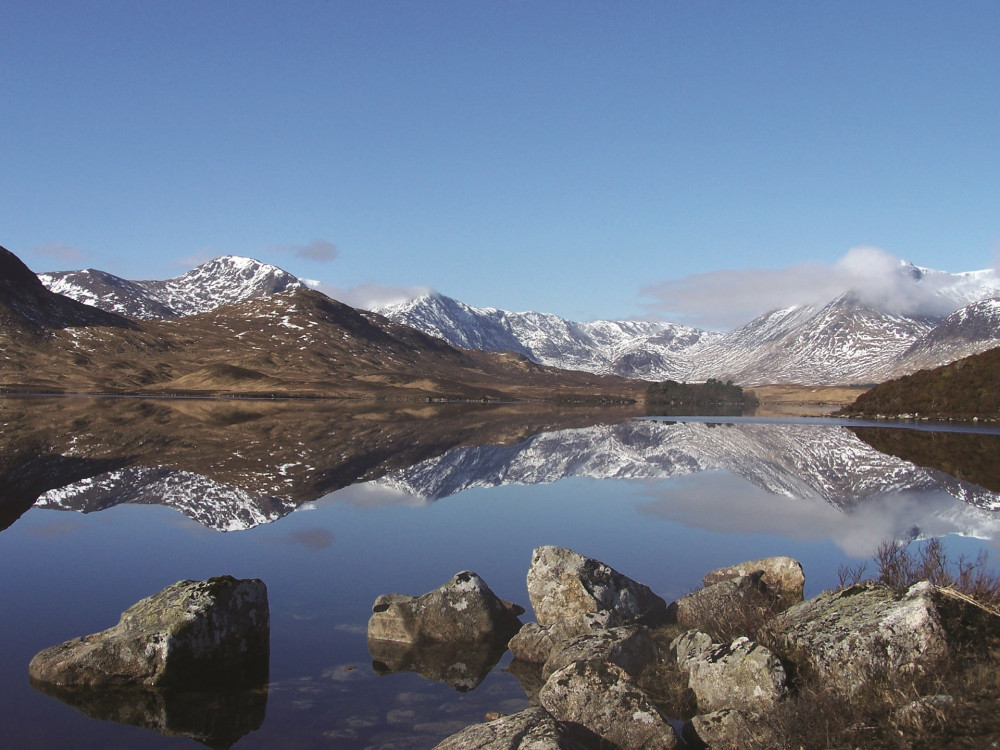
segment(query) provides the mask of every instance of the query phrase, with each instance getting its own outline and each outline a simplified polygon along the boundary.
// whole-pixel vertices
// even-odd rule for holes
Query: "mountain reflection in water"
[[[568,478],[661,480],[720,470],[741,477],[766,493],[799,501],[821,501],[850,514],[892,491],[913,498],[944,493],[962,501],[942,530],[992,538],[997,534],[1000,480],[995,463],[1000,435],[964,432],[950,433],[823,424],[639,420],[631,409],[558,408],[522,405],[414,405],[392,408],[371,403],[104,399],[5,399],[0,506],[10,523],[29,506],[91,513],[126,503],[168,505],[210,528],[229,532],[276,521],[298,507],[355,483],[364,485],[348,495],[363,502],[422,504],[478,487],[545,484]],[[901,538],[923,533],[917,518],[892,531]]]
[[[981,431],[943,436],[822,419],[783,423],[721,417],[648,419],[635,409],[551,406],[53,398],[0,398],[0,560],[0,695],[0,745],[18,747],[63,747],[67,736],[86,747],[189,747],[192,739],[216,747],[430,747],[490,711],[514,712],[525,707],[540,677],[510,661],[509,653],[369,647],[365,626],[376,596],[393,591],[419,596],[463,569],[476,570],[502,598],[527,606],[524,578],[534,546],[557,543],[596,557],[641,581],[669,601],[693,589],[709,569],[776,554],[789,554],[804,562],[808,597],[836,583],[839,563],[865,561],[883,538],[940,536],[968,557],[1000,540],[1000,495],[987,477],[1000,437]],[[111,626],[123,609],[177,580],[222,574],[264,579],[271,609],[271,676],[266,691],[200,697],[141,691],[111,694],[31,689],[26,665],[40,649]]]

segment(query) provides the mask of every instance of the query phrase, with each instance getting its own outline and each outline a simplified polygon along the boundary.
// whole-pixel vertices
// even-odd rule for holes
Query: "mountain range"
[[[74,277],[74,293],[109,308],[169,306],[170,317],[143,319],[101,309],[52,291],[13,254],[0,247],[0,388],[13,391],[101,393],[356,397],[368,398],[526,400],[570,398],[635,399],[641,396],[643,384],[618,378],[544,367],[518,355],[458,349],[437,338],[374,313],[355,310],[253,261],[230,257],[202,267],[180,279],[151,286],[120,283],[101,273],[82,272]],[[106,303],[98,290],[110,284],[121,293]],[[80,285],[89,278],[98,286]]]
[[[803,385],[870,384],[1000,346],[1000,276],[991,270],[952,274],[901,263],[892,282],[902,288],[917,290],[933,303],[919,312],[888,298],[872,301],[866,295],[849,289],[824,304],[794,306],[770,311],[725,334],[673,323],[634,320],[574,322],[543,312],[513,312],[492,308],[477,308],[435,292],[370,311],[466,350],[512,353],[538,365],[631,379],[697,381],[715,378],[749,386],[773,383],[795,383]],[[39,274],[39,278],[50,290],[108,311],[140,319],[175,318],[206,312],[228,303],[265,298],[276,293],[306,289],[306,284],[279,268],[236,256],[225,256],[169,281],[130,281],[94,270]]]

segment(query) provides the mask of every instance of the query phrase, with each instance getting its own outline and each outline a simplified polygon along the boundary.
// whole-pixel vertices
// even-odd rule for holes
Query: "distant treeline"
[[[738,405],[744,407],[751,407],[759,404],[752,392],[745,392],[739,385],[711,378],[704,383],[682,383],[670,380],[652,384],[647,388],[646,395],[647,403],[683,405]]]

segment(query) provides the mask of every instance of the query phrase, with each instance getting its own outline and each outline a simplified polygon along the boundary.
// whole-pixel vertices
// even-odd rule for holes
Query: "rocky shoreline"
[[[970,649],[986,657],[987,647],[1000,636],[1000,614],[955,591],[924,581],[900,592],[874,582],[859,583],[803,601],[804,575],[800,564],[786,556],[754,561],[707,573],[704,587],[669,605],[646,587],[599,561],[557,546],[536,548],[527,577],[528,596],[538,622],[526,623],[510,638],[512,604],[501,602],[474,573],[463,572],[437,590],[421,597],[379,596],[369,623],[369,647],[375,654],[388,634],[414,648],[439,639],[436,627],[419,626],[448,620],[448,639],[479,645],[505,642],[515,658],[508,669],[521,680],[530,700],[529,709],[473,725],[437,744],[436,750],[533,748],[618,748],[622,750],[682,747],[737,748],[791,746],[782,732],[782,711],[803,690],[820,692],[831,701],[849,704],[868,700],[870,686],[881,679],[899,677],[912,685]],[[907,702],[897,724],[919,722],[955,697],[930,692]],[[747,633],[721,639],[711,633],[753,631],[766,645]],[[683,695],[684,709],[663,698],[671,693]]]
[[[366,635],[375,673],[414,671],[463,691],[474,689],[508,649],[515,659],[505,668],[521,682],[530,707],[510,715],[495,713],[440,742],[435,750],[582,749],[872,747],[922,747],[930,734],[940,737],[950,721],[970,723],[951,733],[971,748],[1000,742],[1000,722],[996,717],[997,665],[1000,660],[1000,611],[952,588],[925,581],[896,586],[865,580],[803,600],[805,577],[800,563],[785,556],[747,562],[708,572],[701,588],[669,604],[647,587],[600,561],[561,547],[547,546],[534,549],[525,584],[536,622],[521,623],[524,607],[499,599],[476,573],[463,570],[439,588],[422,595],[382,594],[375,600]],[[261,724],[268,669],[270,627],[266,588],[262,581],[223,576],[202,581],[181,581],[127,609],[116,627],[39,651],[28,671],[34,687],[94,715],[163,730],[186,694],[207,696],[217,718],[196,717],[198,728],[182,732],[226,745]]]

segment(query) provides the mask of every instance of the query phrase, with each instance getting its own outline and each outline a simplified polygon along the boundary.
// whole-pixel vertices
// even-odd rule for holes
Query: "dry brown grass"
[[[740,747],[785,750],[879,748],[903,750],[950,748],[963,749],[1000,747],[1000,632],[994,619],[988,629],[977,627],[967,647],[953,647],[950,657],[920,672],[905,674],[876,663],[860,691],[840,690],[826,677],[811,672],[807,661],[790,652],[771,626],[774,607],[764,597],[743,596],[724,613],[705,613],[702,627],[721,643],[743,634],[770,648],[782,661],[789,676],[790,695],[772,712],[759,718],[754,736],[740,737]],[[932,539],[915,552],[895,542],[883,542],[874,559],[876,579],[901,591],[919,580],[930,580],[952,592],[949,596],[965,597],[999,616],[997,608],[1000,580],[990,572],[985,555],[970,562],[961,557],[950,561],[939,541]],[[656,698],[663,713],[672,718],[686,720],[698,712],[684,673],[669,659],[642,674],[641,683]],[[674,624],[652,631],[664,654],[682,629]],[[864,575],[867,566],[841,570],[844,585],[856,584]]]

